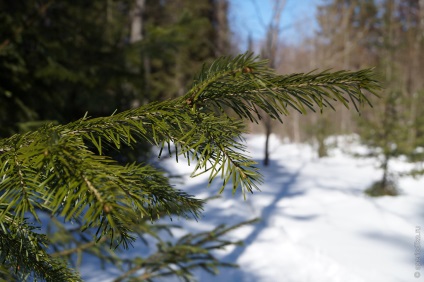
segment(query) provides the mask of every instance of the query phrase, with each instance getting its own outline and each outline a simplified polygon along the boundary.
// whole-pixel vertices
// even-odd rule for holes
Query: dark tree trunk
[[[265,151],[263,164],[264,166],[268,166],[269,164],[269,138],[271,134],[272,130],[271,118],[268,115],[265,119],[264,123],[265,125],[265,138],[266,136],[265,145]]]
[[[381,187],[383,192],[384,190],[384,194],[389,194],[389,186],[388,188],[389,183],[388,183],[389,181],[388,176],[389,178],[389,173],[388,169],[389,169],[388,165],[390,157],[386,154],[384,157],[384,160],[382,164],[383,174],[383,176],[381,182]]]

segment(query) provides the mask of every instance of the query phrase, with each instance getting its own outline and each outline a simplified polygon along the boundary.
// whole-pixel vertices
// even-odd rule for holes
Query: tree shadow
[[[270,219],[283,208],[278,204],[282,199],[304,195],[304,191],[294,186],[300,176],[302,171],[306,165],[306,162],[294,169],[283,166],[276,161],[270,160],[269,166],[265,167],[261,165],[258,167],[263,175],[266,186],[272,188],[258,192],[264,196],[269,196],[272,200],[258,211],[255,208],[255,195],[250,195],[246,202],[239,201],[235,203],[241,207],[249,205],[253,216],[251,217],[257,217],[261,220],[252,226],[249,233],[243,240],[243,245],[235,248],[229,253],[223,256],[222,260],[227,262],[236,263],[246,250],[246,248],[257,240],[262,231],[266,230],[269,226],[273,224]],[[236,214],[231,214],[225,210],[223,210],[221,206],[215,206],[206,210],[206,217],[201,220],[206,220],[215,224],[226,222],[236,223],[248,219],[246,215],[246,210]],[[257,277],[251,272],[240,269],[222,269],[220,273],[220,277],[225,277],[225,281],[257,281]],[[304,221],[314,219],[316,215],[309,215],[305,216],[289,216],[295,219]],[[211,274],[199,273],[200,281],[211,280]],[[232,196],[229,191],[224,192],[223,198],[217,201],[226,200]]]

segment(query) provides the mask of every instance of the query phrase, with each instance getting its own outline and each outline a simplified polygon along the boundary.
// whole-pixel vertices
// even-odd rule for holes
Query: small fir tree
[[[369,151],[365,156],[376,158],[383,173],[381,179],[373,183],[365,192],[367,194],[371,196],[382,196],[387,195],[392,196],[396,196],[398,192],[396,181],[396,176],[390,168],[390,162],[395,158],[408,152],[405,138],[407,129],[401,125],[402,116],[399,107],[399,102],[401,98],[399,92],[391,91],[387,91],[379,104],[375,107],[375,111],[366,114],[364,119],[359,120],[361,141],[368,147]]]

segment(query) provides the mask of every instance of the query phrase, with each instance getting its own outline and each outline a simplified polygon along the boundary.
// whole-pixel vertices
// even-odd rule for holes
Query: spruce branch
[[[380,89],[379,83],[375,80],[371,68],[354,72],[347,71],[312,73],[303,74],[277,75],[267,68],[266,61],[259,61],[250,54],[244,56],[242,61],[238,56],[235,60],[238,64],[229,64],[224,60],[220,61],[208,70],[204,70],[205,74],[198,79],[203,87],[195,86],[195,94],[188,92],[183,98],[193,107],[212,110],[230,108],[239,116],[257,122],[259,118],[258,107],[273,118],[282,121],[281,116],[290,114],[290,108],[301,113],[306,113],[307,108],[313,111],[317,108],[321,110],[327,107],[332,108],[332,103],[340,102],[349,108],[349,100],[358,112],[363,103],[370,104],[365,92],[376,95],[376,91]],[[209,76],[213,78],[208,80]]]
[[[8,269],[9,273],[20,280],[25,280],[32,275],[37,279],[42,279],[46,281],[82,281],[77,273],[68,268],[61,260],[56,260],[46,253],[45,249],[48,243],[46,236],[33,232],[36,228],[30,225],[25,221],[16,220],[9,216],[5,216],[1,222],[0,237],[0,258],[4,268]]]
[[[166,209],[168,214],[189,215],[198,216],[198,212],[202,205],[202,201],[198,200],[183,192],[172,188],[163,174],[152,167],[139,165],[132,165],[122,166],[104,156],[95,155],[87,148],[82,139],[73,135],[62,134],[57,129],[50,128],[46,131],[42,129],[39,133],[43,136],[49,131],[52,138],[41,140],[34,139],[30,142],[23,142],[29,145],[18,149],[18,153],[11,151],[0,157],[6,159],[12,154],[23,156],[18,162],[26,162],[25,167],[33,169],[39,167],[39,174],[35,176],[30,169],[26,174],[14,166],[5,167],[1,176],[6,180],[1,182],[3,194],[1,198],[10,201],[18,212],[16,216],[22,217],[28,211],[35,210],[33,206],[25,203],[33,203],[70,220],[81,216],[85,223],[82,228],[97,227],[99,236],[107,234],[112,240],[115,236],[119,242],[122,240],[126,247],[132,239],[125,227],[132,222],[136,222],[147,216],[153,219],[153,215],[157,215],[159,209]],[[24,186],[33,192],[29,200],[21,201],[21,193],[17,193],[16,184],[9,180],[17,179],[21,183],[31,183]],[[25,181],[21,180],[23,176]]]
[[[194,281],[193,275],[193,271],[199,268],[216,275],[218,267],[236,267],[233,263],[219,261],[210,251],[215,250],[222,249],[230,245],[241,245],[242,241],[234,241],[222,238],[232,231],[243,226],[256,223],[259,219],[253,219],[231,226],[227,226],[223,224],[208,232],[202,232],[195,234],[187,234],[174,243],[161,241],[157,244],[158,252],[144,259],[140,258],[135,260],[135,265],[114,280],[114,282],[129,281],[153,281],[154,278],[158,277],[177,276],[181,278],[185,281]]]
[[[28,213],[38,220],[37,210],[47,211],[54,216],[60,216],[66,221],[76,220],[81,222],[81,231],[95,229],[94,239],[109,238],[111,247],[129,246],[133,239],[134,226],[148,219],[153,221],[161,215],[198,216],[202,208],[203,202],[184,192],[172,187],[162,172],[155,168],[141,164],[121,165],[103,154],[105,148],[113,147],[119,150],[122,144],[133,146],[139,139],[161,147],[161,154],[166,147],[171,155],[171,147],[175,148],[174,155],[177,162],[179,156],[185,156],[188,163],[195,162],[192,176],[208,173],[210,183],[219,176],[222,180],[220,192],[231,183],[234,194],[241,185],[243,193],[258,189],[261,178],[253,160],[247,155],[242,136],[246,131],[242,118],[257,122],[262,118],[260,111],[280,121],[293,110],[304,113],[333,107],[332,103],[339,102],[349,107],[352,103],[357,112],[363,104],[370,104],[367,95],[374,95],[379,88],[370,70],[351,72],[347,71],[284,75],[278,75],[263,62],[249,53],[232,58],[225,56],[200,72],[187,94],[177,99],[154,103],[106,117],[96,118],[85,117],[69,124],[61,125],[50,124],[30,133],[17,135],[0,140],[0,204],[3,208],[0,214],[0,223],[4,225],[8,215],[21,222]],[[233,110],[237,119],[226,113],[227,109]],[[29,246],[25,247],[43,250],[43,245]]]
[[[17,165],[7,164],[2,176],[20,180],[20,184],[28,182],[28,187],[42,195],[44,205],[56,212],[61,210],[61,215],[70,218],[82,213],[87,203],[96,202],[87,210],[88,218],[102,216],[102,220],[106,217],[112,222],[120,219],[115,217],[118,213],[108,214],[116,208],[127,211],[132,209],[125,205],[121,207],[110,192],[119,190],[123,200],[129,197],[143,217],[147,215],[145,199],[127,189],[128,184],[143,184],[134,180],[128,183],[122,180],[130,177],[124,172],[130,170],[139,171],[138,177],[146,174],[141,167],[121,167],[113,164],[111,160],[101,155],[103,146],[114,146],[119,149],[121,142],[131,145],[141,138],[159,146],[174,144],[178,155],[185,155],[189,161],[197,161],[193,175],[210,172],[210,183],[219,175],[223,180],[222,191],[227,184],[232,182],[234,192],[240,184],[244,191],[252,192],[260,178],[254,163],[243,153],[247,149],[238,142],[245,131],[243,123],[227,116],[222,112],[225,107],[229,107],[241,117],[256,121],[255,115],[259,118],[259,108],[274,118],[281,119],[281,115],[288,115],[290,107],[301,112],[305,112],[305,107],[310,109],[332,107],[332,101],[339,101],[348,106],[350,98],[356,109],[368,100],[363,91],[374,93],[379,86],[373,78],[370,70],[355,72],[342,71],[333,73],[301,74],[282,76],[274,74],[272,70],[268,69],[265,61],[258,61],[251,53],[231,58],[222,58],[203,70],[196,79],[191,90],[184,97],[148,105],[108,117],[92,119],[86,117],[69,125],[53,126],[28,135],[16,136],[10,142],[10,146],[0,144],[3,152],[1,156],[4,161],[11,159],[11,152],[26,156],[18,162],[24,162],[27,167],[44,168],[42,183],[28,171],[24,179]],[[36,199],[37,195],[31,195],[30,199],[25,199],[26,205],[18,205],[22,214],[32,209],[41,202]],[[20,200],[10,194],[13,189],[7,189],[3,196],[14,203]],[[50,183],[64,185],[67,189],[48,189]],[[86,142],[97,148],[99,155],[93,155]],[[193,215],[200,206],[192,198]],[[159,202],[149,202],[147,206],[151,211]],[[12,170],[17,170],[19,177],[13,177]],[[3,188],[16,187],[6,183]],[[164,190],[172,194],[173,188]],[[98,182],[99,189],[91,183]],[[178,199],[188,199],[186,194]],[[93,176],[94,180],[89,180],[88,174]],[[103,199],[113,199],[110,203]],[[40,136],[49,136],[43,140]],[[160,188],[166,183],[160,182]],[[101,220],[101,226],[107,221]],[[103,231],[108,230],[104,225]]]
[[[328,72],[302,74],[278,75],[267,67],[266,61],[260,61],[251,54],[245,54],[233,58],[223,58],[217,61],[208,68],[204,67],[202,71],[195,80],[193,87],[179,102],[189,108],[191,112],[200,111],[204,117],[211,119],[211,115],[225,115],[225,109],[231,109],[241,118],[246,118],[256,123],[262,118],[259,109],[282,123],[282,116],[289,115],[291,109],[305,114],[308,109],[315,111],[333,107],[332,103],[340,102],[347,107],[352,103],[357,112],[364,103],[370,104],[366,94],[376,95],[376,91],[380,89],[379,83],[373,78],[372,70],[368,69],[356,72],[342,71],[332,73]],[[252,192],[256,187],[255,183],[260,177],[253,163],[243,158],[244,148],[240,148],[238,153],[229,155],[225,152],[230,152],[239,145],[232,141],[241,135],[237,134],[222,141],[219,146],[213,148],[212,158],[202,156],[203,162],[199,162],[195,169],[201,173],[211,170],[210,177],[210,182],[221,172],[224,180],[220,190],[221,192],[232,178],[234,192],[240,183],[245,191]],[[213,144],[215,140],[213,135],[206,135],[207,144]],[[219,135],[225,136],[225,127],[222,125]],[[203,118],[196,128],[200,128],[207,119]],[[229,123],[238,124],[235,120],[229,118]],[[238,132],[243,132],[243,126],[239,126]],[[206,162],[212,163],[208,168]],[[226,169],[225,164],[229,164]]]

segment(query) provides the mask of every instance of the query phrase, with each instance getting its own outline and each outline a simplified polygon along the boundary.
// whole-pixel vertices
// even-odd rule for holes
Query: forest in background
[[[76,120],[86,115],[93,117],[106,116],[155,101],[160,101],[181,96],[189,89],[195,74],[206,64],[221,56],[244,52],[238,44],[240,36],[231,24],[230,13],[237,10],[237,3],[226,0],[211,0],[191,1],[117,0],[113,1],[72,1],[19,1],[0,3],[3,12],[0,17],[0,136],[5,137],[17,132],[26,132],[49,122],[64,123]],[[301,30],[312,21],[296,21],[290,28],[299,29],[299,39],[292,43],[281,35],[286,22],[283,12],[289,0],[270,0],[272,14],[269,22],[264,24],[265,33],[262,40],[245,39],[248,43],[247,49],[269,60],[269,66],[282,74],[345,70],[355,71],[365,68],[374,68],[384,90],[370,102],[376,106],[359,115],[341,105],[336,105],[333,111],[325,111],[321,114],[306,115],[292,111],[281,126],[266,115],[259,125],[250,126],[251,131],[264,133],[268,137],[264,145],[264,165],[269,163],[269,135],[274,133],[293,142],[313,142],[320,157],[326,156],[328,145],[325,140],[328,136],[337,135],[358,134],[363,142],[370,147],[372,156],[384,155],[379,161],[385,173],[382,182],[383,188],[390,179],[389,161],[396,156],[407,155],[411,161],[421,161],[423,157],[420,147],[424,147],[423,113],[420,104],[424,102],[424,83],[422,78],[424,57],[424,0],[349,1],[345,0],[327,0],[319,4],[315,15],[316,33],[303,39]],[[148,144],[139,143],[134,150],[124,149],[124,153],[108,152],[121,162],[149,160]],[[421,175],[421,168],[412,172]]]
[[[240,52],[228,16],[229,9],[234,9],[227,0],[168,0],[48,1],[0,1],[0,138],[6,138],[16,133],[26,133],[48,124],[63,124],[77,120],[86,115],[90,117],[104,117],[154,102],[164,101],[183,96],[191,87],[194,75],[200,71],[203,64],[211,62],[223,55],[236,54]],[[250,50],[267,59],[270,67],[283,74],[329,69],[333,71],[374,68],[384,88],[379,94],[380,98],[370,97],[373,109],[363,109],[361,116],[344,108],[344,103],[334,104],[335,111],[325,110],[319,115],[300,115],[294,111],[284,118],[284,125],[278,125],[270,118],[265,117],[258,126],[251,126],[251,132],[275,133],[294,142],[314,142],[320,157],[325,157],[327,148],[326,137],[334,135],[345,135],[356,133],[370,149],[370,155],[379,156],[384,173],[380,185],[385,191],[381,194],[396,194],[392,181],[389,164],[391,159],[402,155],[413,161],[422,161],[424,144],[423,111],[420,106],[424,99],[424,83],[422,79],[424,36],[424,0],[339,1],[325,1],[319,6],[317,14],[318,33],[291,46],[280,35],[280,23],[284,22],[282,15],[286,1],[274,0],[273,19],[268,23],[266,36],[257,43],[248,38]],[[107,250],[108,244],[93,246],[93,242],[80,245],[87,239],[68,230],[59,222],[55,222],[62,233],[49,231],[53,242],[60,248],[54,250],[58,256],[70,256],[82,248],[108,261],[119,260]],[[148,143],[138,143],[132,148],[123,147],[120,151],[105,149],[104,153],[124,164],[134,161],[141,162],[150,160]],[[342,82],[334,80],[338,87],[350,94],[361,89],[352,90]],[[144,218],[142,232],[157,232]],[[264,162],[266,166],[269,155],[266,140]],[[104,204],[102,212],[109,215],[111,207]],[[254,70],[244,68],[240,75],[247,75]],[[0,148],[1,157],[6,155],[6,149]],[[101,147],[91,135],[94,146]],[[411,173],[423,174],[419,168]],[[342,77],[345,73],[336,73],[335,77]],[[353,102],[346,100],[350,107],[354,107]],[[186,104],[190,106],[193,101],[187,99]],[[62,252],[67,248],[71,253]]]
[[[182,94],[202,65],[217,57],[231,53],[229,29],[227,19],[228,2],[224,1],[191,1],[120,0],[108,1],[1,1],[0,30],[0,86],[0,136],[5,137],[14,132],[22,132],[44,121],[68,122],[82,117],[86,113],[93,117],[110,115],[115,111],[121,111],[155,101],[168,99]]]
[[[285,127],[278,128],[294,142],[306,141],[312,137],[319,138],[323,135],[358,133],[365,138],[368,134],[360,129],[363,122],[368,123],[376,128],[396,127],[396,133],[386,137],[396,143],[399,136],[405,137],[405,145],[412,146],[421,138],[420,121],[421,112],[419,106],[423,98],[424,82],[422,78],[424,57],[423,53],[424,43],[424,1],[420,0],[351,1],[335,0],[325,1],[318,8],[316,16],[318,31],[313,37],[304,39],[299,45],[291,46],[286,44],[284,38],[279,38],[278,51],[278,71],[282,73],[303,72],[314,70],[356,70],[368,67],[375,68],[385,90],[380,94],[381,98],[374,101],[375,107],[367,110],[359,119],[349,111],[340,107],[333,112],[328,111],[321,116],[313,115],[300,119],[294,114],[288,121]],[[388,126],[382,126],[385,119]]]
[[[361,142],[367,145],[370,150],[368,156],[377,157],[377,162],[385,172],[379,185],[383,190],[382,194],[396,194],[395,176],[391,174],[389,162],[394,158],[403,155],[413,162],[421,162],[423,158],[424,136],[423,109],[420,105],[424,102],[424,27],[424,0],[385,0],[379,1],[369,0],[363,1],[331,0],[323,1],[317,6],[316,16],[317,30],[313,36],[301,39],[297,45],[290,42],[280,35],[284,24],[282,13],[288,1],[282,0],[274,0],[272,16],[266,28],[266,37],[260,42],[249,41],[249,48],[261,53],[279,73],[286,74],[296,72],[351,70],[357,70],[365,68],[374,68],[383,87],[378,97],[372,97],[371,102],[374,106],[363,111],[359,115],[340,104],[336,105],[333,111],[325,111],[320,114],[305,115],[294,112],[284,119],[284,125],[277,124],[270,120],[266,120],[260,125],[251,129],[268,135],[272,132],[295,143],[306,142],[314,144],[320,157],[326,156],[328,147],[338,145],[325,143],[326,138],[333,135],[345,135],[356,134],[360,136]],[[301,22],[291,28],[299,29],[299,38],[302,38],[301,30],[307,28]],[[416,175],[422,175],[422,169],[419,165],[409,173]],[[265,148],[265,164],[268,153],[266,143]]]
[[[239,53],[237,30],[231,29],[228,10],[237,10],[226,0],[205,0],[199,1],[177,0],[170,1],[122,0],[118,1],[71,1],[48,1],[2,2],[0,50],[0,136],[5,137],[14,132],[23,132],[47,121],[70,122],[87,114],[94,117],[107,115],[154,101],[164,100],[182,95],[188,88],[194,75],[203,65],[220,56]],[[424,4],[422,0],[347,1],[343,0],[324,1],[318,8],[316,16],[318,30],[312,37],[303,39],[293,46],[280,36],[280,26],[286,22],[281,15],[287,0],[272,0],[274,14],[267,26],[267,33],[262,41],[254,42],[249,38],[249,49],[269,60],[272,67],[282,74],[320,70],[356,70],[369,67],[375,68],[385,89],[373,110],[368,110],[359,118],[341,105],[336,107],[336,111],[326,111],[321,115],[307,115],[301,118],[296,112],[285,118],[285,125],[272,128],[274,132],[295,142],[315,140],[321,145],[328,135],[358,133],[372,145],[381,147],[373,137],[387,140],[406,150],[421,146],[423,131],[421,127],[423,92]],[[265,131],[260,127],[253,127],[253,131]]]

